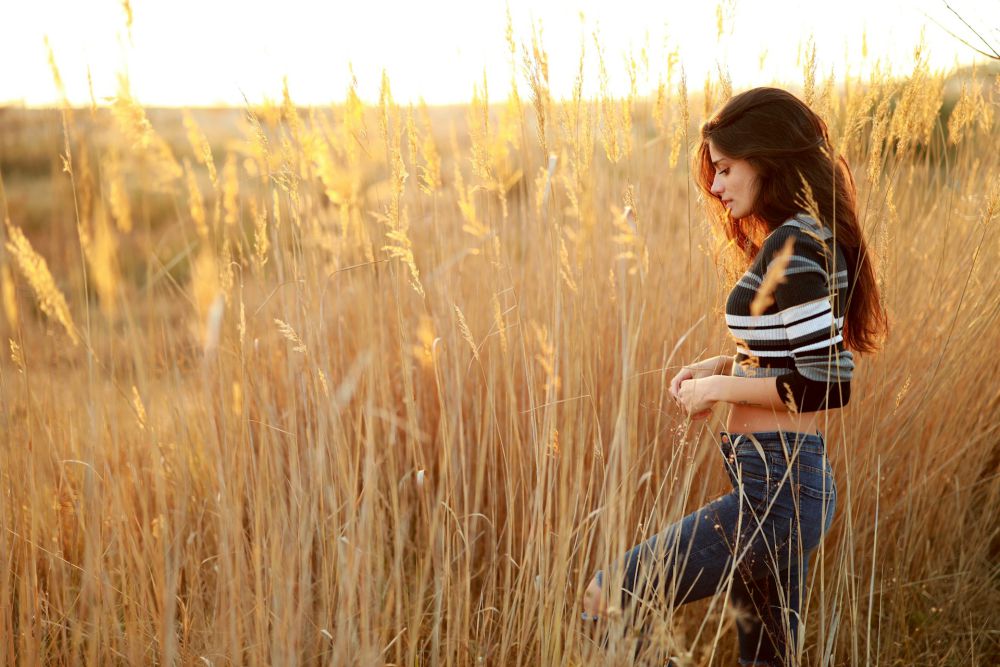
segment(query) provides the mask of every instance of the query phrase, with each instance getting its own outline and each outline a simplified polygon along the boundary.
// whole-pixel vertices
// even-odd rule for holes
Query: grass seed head
[[[771,260],[764,278],[753,299],[750,306],[750,315],[759,316],[774,303],[773,293],[779,284],[786,282],[785,272],[793,253],[794,245],[794,237],[790,235],[782,247]]]
[[[57,286],[45,259],[36,252],[20,228],[7,221],[8,242],[4,245],[13,258],[22,275],[34,291],[39,308],[45,315],[59,323],[66,332],[74,346],[79,345],[79,336],[71,315],[66,299]]]

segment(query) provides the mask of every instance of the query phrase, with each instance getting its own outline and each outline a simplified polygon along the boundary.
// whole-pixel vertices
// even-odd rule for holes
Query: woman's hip
[[[787,525],[800,534],[807,549],[815,545],[829,528],[836,505],[836,485],[822,434],[818,432],[809,433],[765,431],[740,434],[720,433],[720,445],[727,473],[735,491],[741,498],[744,510],[752,512],[757,521]]]

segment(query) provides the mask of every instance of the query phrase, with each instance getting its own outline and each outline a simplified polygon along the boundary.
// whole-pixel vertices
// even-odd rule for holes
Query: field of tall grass
[[[299,108],[286,87],[281,100],[236,110],[148,110],[133,98],[125,78],[114,103],[53,110],[0,109],[2,359],[1,363],[0,662],[30,664],[628,665],[623,641],[600,649],[594,627],[580,619],[583,592],[597,568],[726,489],[716,443],[725,415],[721,406],[710,421],[686,422],[667,395],[668,380],[684,362],[732,351],[721,313],[730,278],[716,267],[717,238],[698,201],[688,162],[700,122],[733,92],[726,75],[696,83],[673,67],[651,97],[598,95],[557,102],[549,93],[548,55],[537,34],[520,50],[508,31],[513,77],[529,83],[525,100],[511,86],[502,104],[484,80],[464,108],[401,107],[384,77],[378,105],[365,106],[352,85],[342,105]],[[881,354],[859,358],[851,403],[823,426],[840,493],[833,529],[813,558],[801,659],[807,665],[994,665],[1000,663],[1000,202],[999,70],[933,73],[919,52],[910,77],[876,75],[835,85],[807,61],[797,93],[821,112],[856,174],[862,223],[878,257],[879,277],[893,328]],[[721,598],[656,612],[655,637],[683,666],[736,664],[734,613]]]

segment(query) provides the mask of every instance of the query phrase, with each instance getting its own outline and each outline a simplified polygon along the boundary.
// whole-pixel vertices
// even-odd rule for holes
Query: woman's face
[[[733,218],[741,218],[751,214],[758,192],[758,180],[757,175],[749,163],[743,159],[731,159],[719,151],[710,139],[708,143],[711,160],[715,169],[715,175],[710,191],[721,200]]]

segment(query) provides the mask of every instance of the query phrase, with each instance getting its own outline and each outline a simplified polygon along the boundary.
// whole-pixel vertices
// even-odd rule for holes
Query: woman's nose
[[[722,185],[717,175],[713,180],[711,187],[712,194],[719,195],[722,193],[723,189]]]

